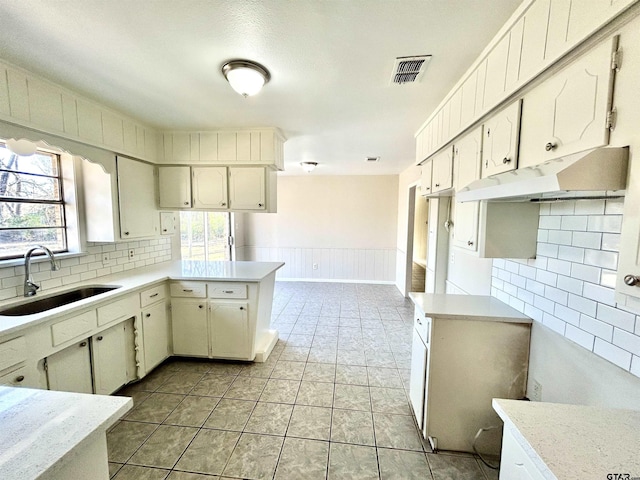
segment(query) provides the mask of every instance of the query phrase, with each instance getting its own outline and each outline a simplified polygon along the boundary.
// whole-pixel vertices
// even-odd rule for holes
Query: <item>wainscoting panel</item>
[[[365,281],[395,282],[396,268],[396,250],[392,249],[302,248],[284,248],[258,247],[244,246],[243,250],[244,260],[263,261],[280,261],[285,262],[285,266],[277,272],[277,279],[342,280],[348,281],[352,280]]]

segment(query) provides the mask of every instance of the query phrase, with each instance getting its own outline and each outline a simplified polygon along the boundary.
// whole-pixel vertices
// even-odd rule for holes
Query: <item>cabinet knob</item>
[[[204,308],[204,306],[202,305],[198,305],[199,310],[200,309]]]
[[[97,341],[101,341],[103,340],[103,336],[98,336],[96,339]]]
[[[507,157],[506,156],[503,160],[503,164],[507,164],[511,162],[511,159]]]
[[[225,205],[226,207],[226,203],[225,202],[221,202],[221,204],[220,205],[224,207]]]
[[[548,152],[554,150],[557,146],[557,144],[556,143],[548,142],[545,146],[545,150]]]
[[[188,200],[187,202],[186,200],[184,203],[185,206],[188,206],[189,204]]]
[[[244,307],[242,306],[239,307],[240,310],[244,310]]]
[[[148,313],[144,316],[147,318],[151,317],[151,315],[152,314]]]
[[[417,317],[416,322],[420,325],[422,325],[422,323],[420,319],[418,318]]]
[[[85,341],[84,341],[80,343],[79,346],[81,348],[85,347],[87,346],[87,342]]]
[[[167,229],[166,228],[161,231],[166,232],[167,232]]]
[[[263,207],[263,204],[262,203],[258,203],[258,207]]]
[[[130,233],[131,232],[126,231],[128,232],[124,232],[124,235],[128,236]]]
[[[441,184],[437,183],[436,182],[435,187],[440,187],[440,185]]]
[[[626,285],[631,286],[640,286],[640,276],[637,276],[629,274],[624,277],[624,281]]]
[[[468,241],[467,244],[469,246],[473,246],[474,242],[472,241]]]
[[[14,381],[17,383],[19,383],[23,381],[24,381],[25,378],[24,375],[19,375],[21,376],[17,376]]]

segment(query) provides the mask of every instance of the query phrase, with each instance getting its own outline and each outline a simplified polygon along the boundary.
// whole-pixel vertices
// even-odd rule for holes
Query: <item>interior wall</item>
[[[402,172],[398,178],[397,213],[397,228],[396,251],[396,264],[395,283],[397,287],[403,295],[407,295],[410,287],[407,283],[407,233],[409,229],[408,217],[410,196],[409,193],[410,187],[419,183],[421,172],[421,167],[413,165]]]
[[[395,255],[398,206],[398,176],[323,176],[310,174],[303,176],[282,176],[278,178],[278,213],[247,214],[245,218],[245,256],[246,260],[269,261],[282,261],[286,264],[277,274],[277,279],[295,279],[388,282],[393,282],[395,277]]]

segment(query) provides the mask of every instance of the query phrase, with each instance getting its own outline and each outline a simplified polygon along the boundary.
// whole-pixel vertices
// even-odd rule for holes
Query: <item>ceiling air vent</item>
[[[365,162],[370,163],[374,163],[379,161],[380,159],[379,155],[378,157],[367,157],[365,158]]]
[[[391,80],[391,84],[401,85],[409,83],[416,83],[424,72],[428,64],[431,59],[431,55],[420,55],[422,56],[402,57],[396,58]]]

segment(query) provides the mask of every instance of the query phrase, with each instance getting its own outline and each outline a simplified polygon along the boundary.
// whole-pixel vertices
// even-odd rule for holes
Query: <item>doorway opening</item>
[[[428,231],[428,200],[417,193],[419,186],[412,186],[409,190],[407,250],[406,279],[406,288],[407,292],[425,292],[427,257]]]
[[[224,212],[180,212],[181,258],[185,260],[228,261],[235,259],[232,225],[232,213]]]

